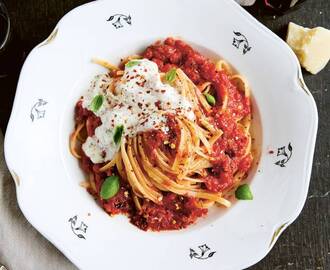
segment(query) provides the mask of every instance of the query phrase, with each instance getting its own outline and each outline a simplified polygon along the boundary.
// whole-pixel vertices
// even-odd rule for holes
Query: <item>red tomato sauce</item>
[[[197,85],[207,81],[211,82],[216,92],[218,105],[221,103],[225,94],[225,89],[228,89],[228,107],[233,114],[233,118],[242,118],[250,113],[250,106],[249,99],[244,96],[244,94],[239,91],[233,82],[231,82],[227,74],[223,71],[219,72],[217,71],[214,63],[204,56],[197,52],[190,46],[181,40],[177,40],[172,38],[167,38],[163,43],[159,41],[147,48],[143,54],[144,57],[155,62],[159,66],[160,71],[165,72],[169,71],[172,68],[181,68],[190,79]]]
[[[135,225],[144,230],[150,229],[154,231],[171,230],[176,230],[180,229],[185,228],[189,225],[195,223],[196,220],[207,213],[207,209],[204,209],[196,207],[196,200],[193,198],[181,196],[173,193],[164,193],[162,204],[158,205],[150,201],[144,200],[142,207],[142,211],[131,217],[131,222]]]
[[[232,187],[235,171],[249,172],[252,162],[252,158],[250,154],[246,156],[245,151],[248,141],[243,129],[237,124],[237,120],[251,113],[250,102],[231,80],[225,72],[216,70],[214,63],[197,52],[183,41],[168,38],[163,42],[157,42],[146,49],[143,53],[143,57],[154,61],[162,72],[166,72],[173,68],[181,68],[192,81],[197,85],[207,81],[211,82],[218,102],[209,116],[217,127],[225,133],[213,144],[213,168],[209,170],[208,175],[203,178],[206,189],[212,192],[219,192]],[[137,210],[133,201],[131,186],[122,178],[119,192],[109,200],[100,199],[100,189],[105,178],[113,174],[119,175],[116,171],[109,170],[105,172],[98,171],[104,164],[94,165],[88,157],[83,154],[80,164],[85,172],[94,176],[96,190],[90,187],[88,191],[94,196],[107,213],[111,215],[120,214],[126,214],[132,223],[141,229],[157,231],[182,229],[193,223],[200,217],[206,215],[208,210],[199,208],[194,198],[182,196],[171,193],[163,192],[163,200],[159,205],[147,200],[141,200],[142,211]],[[172,116],[168,115],[167,124],[169,128],[168,135],[156,130],[147,131],[145,150],[151,162],[155,162],[155,149],[159,148],[174,157],[176,153],[175,147],[171,147],[171,144],[177,146],[179,142],[180,129]],[[92,136],[95,130],[101,123],[100,119],[88,110],[82,107],[82,102],[78,101],[75,110],[75,119],[77,123],[86,121],[87,135]],[[228,93],[227,110],[222,114],[220,110],[225,93]]]

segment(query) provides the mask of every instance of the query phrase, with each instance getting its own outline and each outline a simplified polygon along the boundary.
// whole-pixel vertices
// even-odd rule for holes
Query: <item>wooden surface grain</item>
[[[304,209],[299,217],[282,235],[268,256],[256,265],[248,269],[255,270],[284,270],[288,269],[317,270],[330,270],[330,264],[330,64],[322,72],[315,76],[304,72],[304,78],[317,103],[319,115],[319,127],[309,194]],[[79,0],[5,0],[13,25],[13,30],[10,44],[4,52],[0,54],[0,123],[2,130],[5,130],[10,113],[20,70],[26,56],[34,46],[46,38],[63,15],[75,7],[89,1]],[[288,22],[292,21],[308,27],[323,26],[330,29],[330,0],[308,0],[300,9],[280,17],[272,17],[266,18],[262,16],[259,9],[254,7],[247,9],[258,19],[277,34],[283,38],[285,35]]]

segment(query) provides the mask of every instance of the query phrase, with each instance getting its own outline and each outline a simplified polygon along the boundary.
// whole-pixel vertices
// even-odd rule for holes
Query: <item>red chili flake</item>
[[[274,154],[274,151],[273,150],[269,150],[268,153],[270,154]]]
[[[165,93],[167,91],[163,89],[162,88],[161,93]]]
[[[144,80],[143,78],[142,81],[137,81],[136,84],[141,87],[144,87],[146,82],[145,78]]]
[[[147,72],[147,69],[145,67],[144,72]]]
[[[160,107],[161,103],[159,99],[158,101],[157,101],[154,103],[156,107],[160,110],[161,110],[161,105]]]
[[[137,72],[137,70],[135,69],[133,69],[133,72]]]

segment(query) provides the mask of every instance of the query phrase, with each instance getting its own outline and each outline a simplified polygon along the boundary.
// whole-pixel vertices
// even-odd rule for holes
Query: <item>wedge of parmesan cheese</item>
[[[291,22],[290,21],[288,29],[287,38],[286,40],[288,44],[293,50],[297,56],[301,64],[305,69],[313,74],[316,74],[324,68],[328,62],[330,58],[330,31],[322,27],[317,27],[312,29],[303,27]]]

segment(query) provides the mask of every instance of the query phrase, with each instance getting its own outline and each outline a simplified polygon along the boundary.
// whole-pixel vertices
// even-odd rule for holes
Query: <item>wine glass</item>
[[[0,0],[0,53],[4,50],[6,45],[8,42],[10,37],[10,33],[11,25],[9,16],[8,11],[3,1]]]
[[[292,10],[296,9],[298,7],[304,2],[307,0],[263,0],[263,3],[264,7],[269,11],[267,12],[278,14],[280,15]]]

